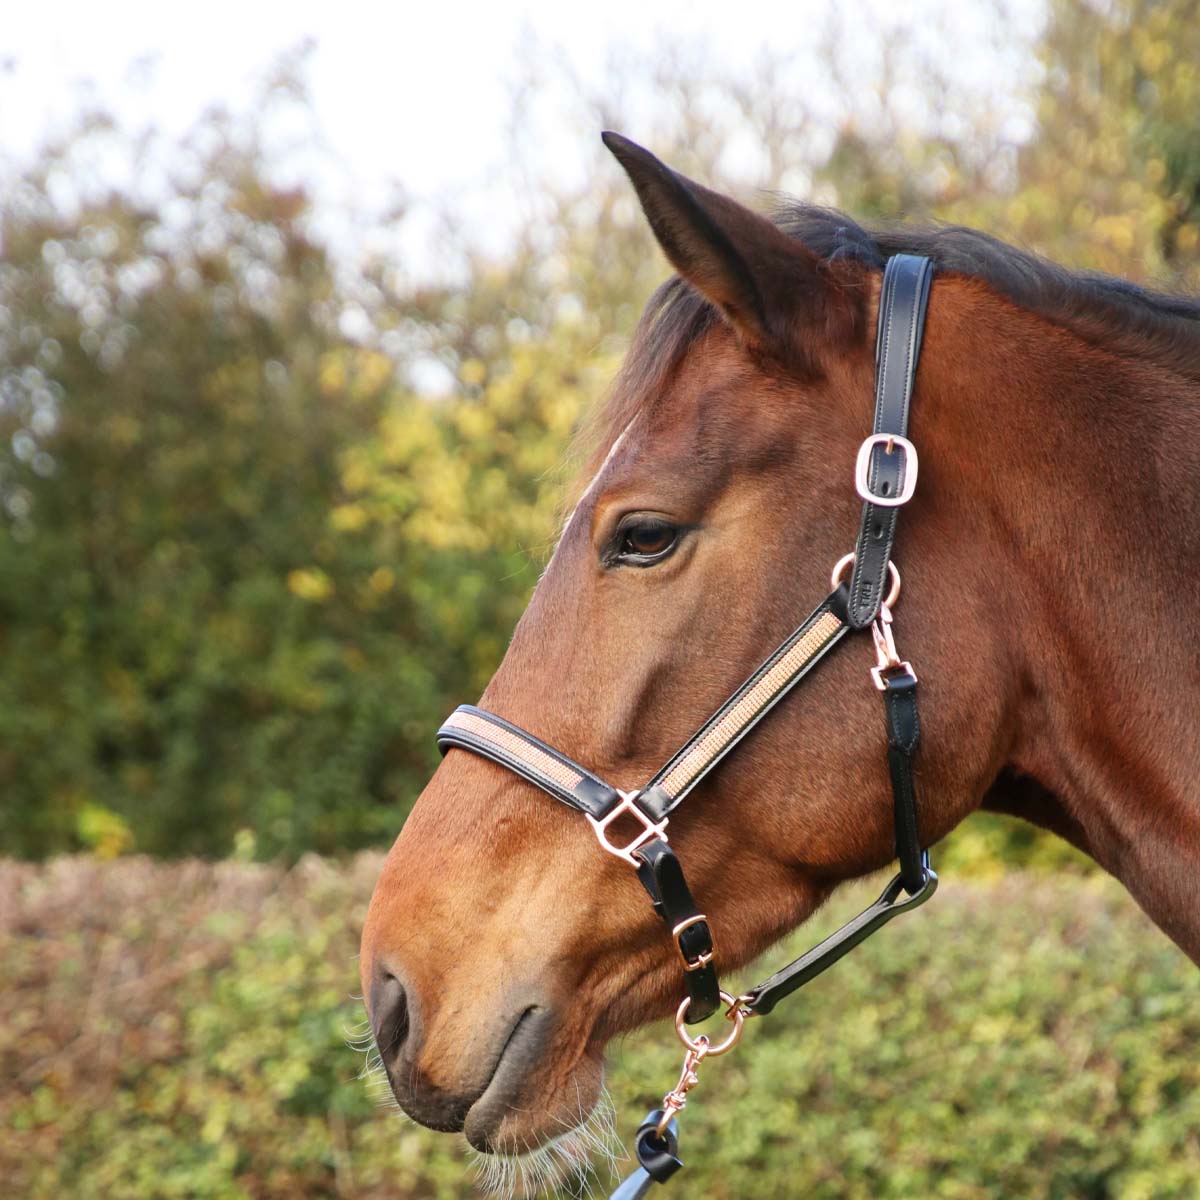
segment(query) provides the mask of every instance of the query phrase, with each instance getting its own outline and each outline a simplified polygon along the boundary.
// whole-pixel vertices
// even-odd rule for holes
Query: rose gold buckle
[[[911,441],[899,435],[873,434],[865,439],[860,446],[856,460],[855,483],[857,493],[866,502],[883,507],[898,507],[908,502],[914,493],[918,475],[918,460],[915,447]],[[871,490],[869,478],[872,454],[875,447],[884,445],[889,456],[899,449],[904,453],[903,482],[899,492],[893,496],[879,494]]]
[[[685,971],[694,972],[710,964],[714,959],[715,949],[701,954],[694,959],[689,959],[680,942],[680,935],[689,928],[695,925],[707,922],[707,917],[703,914],[697,914],[678,923],[672,930],[672,935],[677,949],[683,962]]]
[[[610,813],[599,819],[588,816],[601,847],[608,852],[637,868],[640,864],[633,852],[653,839],[668,840],[665,831],[669,819],[665,817],[656,824],[636,803],[641,790],[625,791],[616,789],[622,801]],[[626,813],[636,819],[642,826],[642,832],[624,847],[615,845],[608,839],[607,830],[614,821]]]

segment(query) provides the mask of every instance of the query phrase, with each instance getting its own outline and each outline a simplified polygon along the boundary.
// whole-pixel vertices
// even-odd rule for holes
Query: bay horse
[[[1167,936],[1200,963],[1200,303],[1061,268],[966,228],[866,230],[841,213],[795,204],[769,219],[674,172],[631,141],[606,135],[675,274],[650,300],[604,412],[587,482],[480,706],[546,741],[619,788],[635,788],[675,751],[797,622],[848,547],[861,505],[847,474],[869,421],[883,268],[898,255],[924,255],[935,266],[911,421],[922,473],[898,546],[906,588],[901,629],[923,678],[920,837],[929,846],[980,807],[1019,816],[1060,835],[1115,875]],[[362,933],[361,985],[391,1091],[409,1116],[435,1130],[462,1132],[479,1151],[510,1156],[555,1143],[583,1123],[602,1093],[604,1047],[612,1037],[677,1009],[679,956],[637,887],[576,816],[518,775],[477,754],[451,749],[418,800],[383,866]],[[723,970],[737,969],[807,918],[841,882],[878,870],[893,857],[892,803],[867,656],[844,648],[749,737],[735,759],[712,772],[673,822],[670,835],[715,930]]]

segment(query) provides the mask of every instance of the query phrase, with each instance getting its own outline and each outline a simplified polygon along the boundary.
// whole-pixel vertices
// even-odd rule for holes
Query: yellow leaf
[[[293,570],[287,575],[287,584],[290,591],[302,599],[315,602],[325,601],[334,591],[332,580],[321,569],[313,567]]]

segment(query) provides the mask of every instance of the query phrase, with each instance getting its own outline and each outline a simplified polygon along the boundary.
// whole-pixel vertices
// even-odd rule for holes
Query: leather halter
[[[907,438],[908,418],[933,270],[929,258],[900,254],[887,260],[881,291],[876,348],[875,418],[872,434],[861,445],[855,468],[856,489],[864,501],[856,549],[834,568],[831,592],[640,790],[621,791],[528,732],[490,712],[468,705],[459,707],[436,734],[440,750],[465,749],[500,764],[588,818],[602,847],[634,868],[658,915],[666,922],[681,959],[686,990],[675,1024],[688,1052],[679,1083],[639,1128],[635,1143],[639,1167],[613,1194],[612,1200],[636,1200],[678,1171],[676,1115],[683,1107],[702,1058],[733,1048],[745,1017],[769,1013],[780,1000],[814,978],[897,915],[923,904],[938,886],[920,839],[912,762],[919,739],[915,672],[897,655],[891,629],[891,608],[899,595],[899,576],[891,562],[899,509],[913,495],[918,469],[916,449]],[[711,927],[692,895],[666,832],[670,814],[801,680],[851,632],[871,628],[878,663],[871,674],[884,699],[899,873],[872,905],[817,946],[736,999],[720,990]],[[683,1027],[711,1016],[724,1001],[735,1031],[717,1048],[703,1035],[692,1040]],[[635,821],[640,829],[626,842],[613,842],[614,825],[623,817]],[[852,566],[849,582],[840,581],[845,566]]]

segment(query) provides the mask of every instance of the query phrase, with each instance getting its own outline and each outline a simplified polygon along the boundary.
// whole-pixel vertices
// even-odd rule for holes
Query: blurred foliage
[[[362,809],[362,797],[389,787],[398,725],[427,715],[406,698],[434,686],[417,647],[411,598],[386,580],[375,548],[335,528],[344,452],[373,435],[385,400],[395,404],[392,362],[337,335],[326,311],[342,303],[329,257],[302,232],[305,199],[266,187],[251,157],[223,144],[217,161],[153,212],[113,196],[63,217],[50,201],[57,165],[24,181],[4,213],[0,300],[4,306],[3,415],[14,451],[2,470],[7,522],[0,537],[4,671],[0,685],[0,774],[6,794],[0,834],[13,851],[35,853],[81,842],[109,852],[131,842],[159,851],[222,851],[238,826],[253,825],[271,850],[386,833]],[[360,609],[380,615],[359,624]]]
[[[1037,104],[1038,136],[1020,151],[1017,162],[1018,186],[1010,195],[988,194],[978,187],[948,188],[937,211],[949,219],[980,224],[1001,236],[1072,264],[1117,274],[1130,274],[1196,290],[1200,285],[1200,129],[1194,117],[1200,104],[1200,25],[1194,0],[1124,0],[1114,4],[1058,0],[1041,49],[1046,73]]]
[[[649,289],[665,272],[619,173],[599,150],[583,181],[548,188],[531,175],[534,149],[515,138],[514,176],[525,173],[528,210],[503,258],[484,255],[463,230],[441,280],[413,280],[396,261],[347,262],[330,246],[304,190],[277,182],[256,115],[249,123],[214,115],[164,160],[98,117],[5,183],[0,210],[0,680],[0,845],[28,857],[84,847],[105,858],[136,851],[268,857],[365,846],[391,837],[436,760],[430,732],[453,704],[476,697],[496,663],[557,531],[572,434],[598,399]],[[1198,273],[1200,25],[1184,0],[1054,0],[1043,36],[1030,137],[1017,139],[947,93],[947,81],[899,37],[888,42],[874,90],[838,62],[845,25],[812,33],[827,48],[835,121],[788,81],[786,55],[767,61],[749,81],[674,58],[626,67],[629,78],[651,81],[658,104],[648,122],[622,111],[619,79],[602,98],[579,92],[581,140],[606,123],[635,132],[683,169],[732,188],[798,186],[866,218],[927,215],[975,223],[1071,263],[1196,283]],[[980,869],[1006,859],[1060,863],[1074,856],[1034,833],[984,818],[954,838],[951,860]],[[111,191],[96,181],[115,139],[154,187]],[[908,128],[888,103],[891,89],[921,98],[922,125]],[[295,81],[280,80],[263,104],[296,103]],[[751,174],[733,169],[747,143],[756,147]],[[536,87],[517,97],[515,128]]]
[[[998,882],[959,883],[906,923],[895,924],[748,1033],[736,1053],[713,1064],[689,1104],[684,1144],[690,1193],[711,1199],[898,1200],[916,1195],[971,1200],[1002,1196],[1147,1198],[1194,1197],[1200,1172],[1200,977],[1112,881],[1099,877],[1056,881],[1015,873]],[[346,1040],[361,1022],[356,973],[357,935],[380,859],[366,854],[338,868],[309,855],[287,873],[273,866],[61,859],[45,865],[0,863],[0,957],[7,975],[0,1002],[0,1172],[6,1196],[85,1200],[353,1197],[363,1200],[463,1200],[476,1194],[461,1140],[418,1128],[376,1107]],[[678,1073],[678,1046],[658,1028],[615,1045],[608,1074],[622,1139]],[[760,967],[782,961],[867,899],[870,882],[853,889]]]

